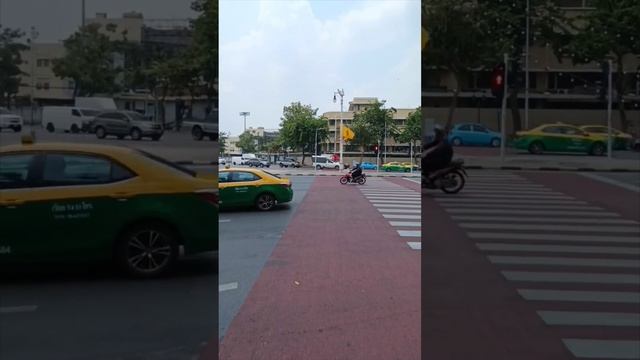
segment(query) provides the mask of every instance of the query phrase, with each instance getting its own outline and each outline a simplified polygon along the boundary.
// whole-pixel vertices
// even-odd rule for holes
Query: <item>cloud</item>
[[[262,1],[249,3],[259,8],[255,20],[242,34],[227,33],[221,28],[220,59],[220,108],[222,128],[236,135],[243,131],[238,111],[251,111],[251,116],[247,121],[251,126],[278,127],[283,107],[296,100],[320,108],[320,112],[331,111],[338,109],[332,102],[333,91],[339,87],[345,88],[345,103],[355,96],[378,96],[393,101],[389,91],[398,91],[396,97],[404,103],[415,103],[412,107],[419,106],[419,27],[420,22],[419,1],[362,1],[345,12],[336,1],[336,16],[320,19],[309,1]],[[235,3],[239,6],[248,6],[248,1]],[[415,88],[414,94],[409,93]]]

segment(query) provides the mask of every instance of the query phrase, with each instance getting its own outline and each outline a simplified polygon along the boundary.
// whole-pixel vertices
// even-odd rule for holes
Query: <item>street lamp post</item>
[[[31,75],[30,73],[31,87],[31,97],[30,95],[31,111],[30,125],[32,129],[34,122],[35,104],[34,98],[35,96],[35,71],[34,64],[36,60],[35,58],[34,43],[39,34],[33,25],[30,32],[30,51],[31,55],[30,60]]]
[[[334,104],[336,101],[336,95],[340,95],[340,126],[339,130],[340,144],[339,156],[340,158],[339,163],[340,169],[343,169],[343,139],[342,135],[343,123],[343,104],[344,90],[342,89],[338,89],[334,94]]]
[[[246,132],[246,117],[250,115],[250,112],[240,112],[239,115],[244,117],[244,132]]]
[[[610,160],[612,157],[612,107],[612,60],[608,59],[608,86],[607,93],[608,91],[607,102],[607,143],[608,141],[607,148],[607,155]],[[619,106],[623,106],[622,104]]]

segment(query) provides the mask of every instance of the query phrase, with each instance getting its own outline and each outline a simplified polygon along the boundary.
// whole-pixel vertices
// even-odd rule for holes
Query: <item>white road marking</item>
[[[486,221],[490,222],[495,221],[531,222],[552,223],[567,223],[600,224],[639,224],[637,221],[624,219],[591,219],[579,218],[549,217],[530,217],[526,216],[518,217],[490,216],[452,216],[452,219],[459,221]]]
[[[570,196],[564,195],[537,195],[539,194],[531,195],[503,194],[484,194],[470,193],[466,193],[459,198],[480,198],[503,199],[538,199],[561,200],[571,200],[576,198]],[[437,194],[433,196],[437,198],[447,197],[451,195],[446,194]]]
[[[640,233],[640,227],[628,226],[597,226],[575,225],[563,225],[547,224],[543,226],[532,224],[493,223],[489,224],[485,223],[461,223],[459,224],[462,228],[475,229],[500,230],[551,231],[584,232],[621,233]]]
[[[373,204],[373,206],[378,207],[391,207],[410,208],[415,208],[419,209],[421,208],[421,204],[419,203],[417,204]]]
[[[514,190],[492,189],[470,189],[464,188],[464,194],[504,194],[537,195],[543,195],[558,196],[563,195],[563,193],[557,192],[550,190]]]
[[[580,173],[580,175],[602,182],[622,188],[628,190],[640,193],[640,187],[622,182],[602,176],[597,174],[587,173]]]
[[[383,208],[378,208],[378,210],[382,213],[402,213],[417,214],[421,214],[421,209],[401,209]]]
[[[597,273],[554,272],[541,272],[519,271],[501,271],[502,275],[508,280],[512,281],[535,282],[568,283],[581,283],[604,284],[640,284],[640,275],[636,274],[619,274]]]
[[[536,311],[547,325],[576,326],[612,326],[635,327],[640,327],[640,314],[636,313],[623,313],[601,312],[560,311]]]
[[[401,221],[390,221],[391,226],[402,227],[419,227],[421,226],[421,222],[417,222]]]
[[[491,263],[497,264],[518,265],[530,265],[553,266],[573,266],[596,267],[625,268],[640,268],[640,260],[615,259],[597,258],[579,258],[531,256],[499,256],[489,255],[487,257]]]
[[[456,203],[454,204],[442,204],[440,205],[446,208],[473,208],[496,209],[522,209],[524,205],[504,204],[489,204],[467,203]],[[595,206],[579,205],[526,205],[526,208],[532,210],[537,210],[541,209],[550,210],[603,210],[603,208]]]
[[[450,208],[446,208],[445,211],[454,214],[486,214],[525,215],[548,215],[583,216],[606,217],[619,217],[617,213],[598,211],[558,211],[536,210],[515,210],[507,209],[503,210],[499,209],[472,209]]]
[[[397,230],[398,234],[402,237],[421,237],[421,232],[419,229],[418,231],[412,230]]]
[[[537,200],[535,199],[504,199],[482,198],[458,197],[455,198],[451,197],[435,197],[435,200],[443,204],[450,203],[471,203],[480,204],[485,203],[520,204],[524,207],[529,204],[564,205],[587,205],[587,201],[575,200],[564,200],[542,199]]]
[[[389,219],[398,219],[413,220],[417,220],[421,219],[421,216],[419,215],[412,215],[394,214],[383,214],[383,217]]]
[[[219,292],[229,291],[230,290],[234,290],[238,288],[238,282],[230,282],[232,283],[228,283],[219,285]]]
[[[640,359],[640,341],[626,340],[608,340],[586,339],[562,339],[564,344],[576,358],[607,359],[626,359],[635,360]]]
[[[10,306],[0,307],[0,314],[20,313],[29,312],[33,312],[37,310],[39,306],[35,305],[25,305],[21,306]]]
[[[373,203],[420,203],[421,199],[397,199],[393,200],[381,199],[369,199],[370,202]]]
[[[518,244],[490,243],[476,243],[476,247],[481,250],[489,251],[540,252],[576,253],[603,254],[640,255],[640,247],[618,247],[596,246],[579,246],[557,245],[540,245]]]
[[[517,289],[517,292],[526,300],[549,301],[589,302],[623,303],[627,303],[640,304],[640,292],[625,292],[603,291],[586,291],[564,290],[521,289]]]
[[[421,250],[421,242],[407,242],[408,245],[411,249],[416,250]]]
[[[505,233],[483,232],[470,232],[466,234],[473,239],[507,240],[529,240],[542,241],[593,242],[640,243],[640,238],[633,236],[629,237],[625,236],[616,236],[582,235],[547,234],[515,233]]]
[[[224,223],[231,222],[231,220],[229,219],[219,219],[219,223]]]

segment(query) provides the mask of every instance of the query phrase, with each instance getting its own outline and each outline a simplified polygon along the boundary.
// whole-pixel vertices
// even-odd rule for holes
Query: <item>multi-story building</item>
[[[606,102],[600,98],[604,77],[601,64],[594,62],[583,65],[573,65],[571,59],[565,59],[561,62],[557,59],[551,47],[545,43],[534,43],[529,50],[529,106],[528,125],[525,121],[525,89],[519,91],[519,105],[522,128],[531,128],[544,123],[559,121],[580,124],[606,124]],[[480,122],[497,130],[499,126],[498,103],[490,90],[492,68],[471,71],[460,86],[454,118],[454,122]],[[422,105],[424,109],[423,115],[441,124],[446,121],[452,98],[452,90],[457,86],[453,74],[427,67],[422,68]],[[640,54],[625,57],[623,65],[628,88],[624,96],[627,117],[637,130],[640,126],[640,77],[638,73],[640,64]],[[590,0],[555,0],[569,18],[590,11]],[[613,103],[612,118],[615,126],[620,126],[617,103]],[[512,119],[510,110],[507,114],[507,131],[511,130]],[[617,69],[614,63],[613,73],[614,83],[617,77],[616,73]],[[522,59],[523,70],[525,63]]]
[[[348,127],[352,123],[355,114],[368,108],[373,104],[378,102],[378,98],[372,97],[355,97],[349,104],[348,110],[342,113],[338,111],[325,112],[323,115],[328,121],[329,133],[329,138],[320,146],[323,153],[339,153],[340,147],[340,121],[341,117],[344,125]],[[407,143],[397,143],[389,133],[380,149],[380,153],[385,153],[385,147],[387,156],[400,157],[408,157],[410,153],[410,145]],[[415,108],[410,109],[396,108],[392,113],[394,122],[397,128],[401,129],[405,123],[410,114],[416,110]],[[345,157],[360,155],[361,149],[359,145],[351,144],[345,141],[343,152]],[[366,154],[373,151],[370,149],[365,149]],[[418,142],[415,152],[420,147]]]

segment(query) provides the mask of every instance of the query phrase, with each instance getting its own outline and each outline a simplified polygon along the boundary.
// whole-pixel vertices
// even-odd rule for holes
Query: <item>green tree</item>
[[[219,133],[219,153],[220,155],[224,155],[226,152],[226,146],[229,135],[229,134],[223,131]]]
[[[218,0],[197,0],[192,2],[191,8],[200,14],[197,19],[193,22],[194,34],[192,53],[191,57],[195,63],[204,84],[204,91],[207,97],[207,108],[209,111],[214,108],[213,100],[217,95],[218,63]]]
[[[69,78],[74,80],[74,96],[91,96],[97,93],[112,93],[118,90],[115,80],[119,70],[114,68],[113,61],[114,47],[108,36],[99,32],[100,24],[89,24],[81,28],[64,41],[64,45],[66,52],[65,56],[59,59],[55,59],[53,69],[55,75],[61,78]]]
[[[22,31],[13,29],[0,27],[0,104],[10,108],[11,106],[11,99],[18,93],[21,82],[21,75],[24,75],[19,67],[22,63],[21,55],[21,51],[26,50],[28,47],[23,44],[16,42],[25,35]]]
[[[640,35],[638,28],[640,21],[640,3],[636,0],[593,0],[590,5],[595,8],[568,21],[569,31],[555,38],[554,49],[559,60],[569,59],[575,64],[586,64],[594,62],[605,63],[610,58],[614,66],[611,70],[615,72],[614,80],[616,100],[623,130],[628,131],[630,126],[630,122],[626,115],[624,107],[624,95],[631,83],[631,75],[625,76],[625,60],[640,55]]]
[[[411,149],[415,149],[416,143],[422,139],[422,114],[421,107],[418,107],[415,111],[411,112],[406,120],[405,126],[398,132],[394,138],[397,142],[404,143],[410,143]],[[416,156],[415,152],[413,155]]]
[[[369,125],[364,118],[357,116],[356,115],[350,126],[354,133],[354,139],[351,140],[351,143],[360,147],[360,163],[364,162],[363,161],[365,149],[372,144],[375,140],[370,131]]]
[[[357,125],[360,121],[365,125],[367,134],[369,134],[374,142],[381,144],[383,144],[386,136],[392,136],[397,132],[397,128],[393,120],[393,114],[396,110],[393,108],[387,109],[383,107],[383,103],[379,102],[375,102],[371,106],[364,110],[355,114],[354,117],[354,121]]]
[[[306,154],[313,153],[316,139],[316,129],[318,144],[327,139],[329,133],[327,120],[322,117],[317,117],[317,109],[312,108],[311,105],[303,105],[299,102],[295,102],[288,106],[284,106],[280,132],[282,140],[283,146],[295,150],[300,150],[302,153],[302,164],[304,165]]]
[[[237,144],[238,147],[241,148],[243,153],[255,153],[257,149],[258,137],[247,131],[246,131],[239,136],[239,140]]]

